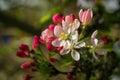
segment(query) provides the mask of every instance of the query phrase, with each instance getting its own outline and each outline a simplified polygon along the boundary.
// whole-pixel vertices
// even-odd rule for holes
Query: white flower
[[[52,45],[56,47],[60,47],[63,46],[63,50],[65,48],[66,49],[67,48],[66,45],[68,45],[68,41],[71,35],[72,38],[74,35],[75,34],[73,34],[76,29],[78,29],[78,28],[80,24],[79,20],[76,19],[72,22],[67,23],[69,22],[67,21],[62,21],[62,26],[58,25],[55,26],[54,30],[54,34],[57,38],[53,41],[52,40]]]
[[[92,50],[94,58],[98,60],[97,55],[96,57],[95,52],[100,55],[105,55],[107,53],[105,49],[101,48],[101,47],[103,44],[103,42],[98,40],[96,37],[96,36],[98,32],[96,29],[92,34],[91,37],[91,41],[93,46]]]
[[[68,44],[66,45],[67,49],[63,49],[59,52],[63,55],[66,54],[71,53],[72,58],[77,61],[80,59],[80,55],[78,51],[75,49],[78,49],[85,46],[85,42],[78,42],[78,32],[76,30],[74,33],[74,36],[71,36],[71,41],[67,41]]]

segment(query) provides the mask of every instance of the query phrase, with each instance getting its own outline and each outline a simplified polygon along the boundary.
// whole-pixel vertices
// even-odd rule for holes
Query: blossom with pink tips
[[[48,29],[50,28],[45,29],[41,34],[41,37],[40,37],[46,45],[47,42],[47,39],[54,36],[53,33],[54,32]]]
[[[79,12],[79,18],[83,25],[87,25],[90,24],[91,21],[93,16],[93,13],[91,9],[88,9],[84,11],[81,9]]]
[[[70,32],[72,33],[79,28],[80,24],[79,20],[77,18],[76,20],[74,14],[70,14],[70,15],[65,16],[65,20],[62,21],[62,26],[67,29],[69,28]]]

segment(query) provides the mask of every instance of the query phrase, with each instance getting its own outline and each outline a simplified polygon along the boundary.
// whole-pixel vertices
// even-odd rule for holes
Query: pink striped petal
[[[79,12],[79,18],[82,23],[82,21],[83,12],[82,8]]]

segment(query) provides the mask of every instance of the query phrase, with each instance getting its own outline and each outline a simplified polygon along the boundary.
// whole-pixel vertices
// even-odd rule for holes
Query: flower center
[[[72,45],[71,44],[70,49],[74,49],[74,45]]]
[[[73,26],[73,22],[70,22],[69,26]]]
[[[64,33],[61,33],[60,36],[60,38],[64,40],[68,39],[69,35]]]

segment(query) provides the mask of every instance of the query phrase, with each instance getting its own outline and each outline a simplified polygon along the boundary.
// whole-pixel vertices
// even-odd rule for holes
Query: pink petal
[[[89,24],[91,22],[93,15],[92,10],[90,9],[88,9],[85,13],[84,23]]]
[[[79,28],[80,24],[79,20],[77,19],[75,19],[73,23],[74,23],[73,29],[74,27],[75,29],[75,30]]]
[[[72,18],[70,16],[66,16],[65,18],[65,22],[68,24],[70,24],[72,22]]]
[[[58,35],[60,35],[62,31],[62,27],[58,25],[56,25],[54,29],[54,35],[58,37],[60,36]]]
[[[57,39],[56,38],[53,42],[52,40],[52,45],[56,47],[61,47],[61,40]]]
[[[82,23],[82,21],[83,12],[82,8],[79,12],[79,18]]]

